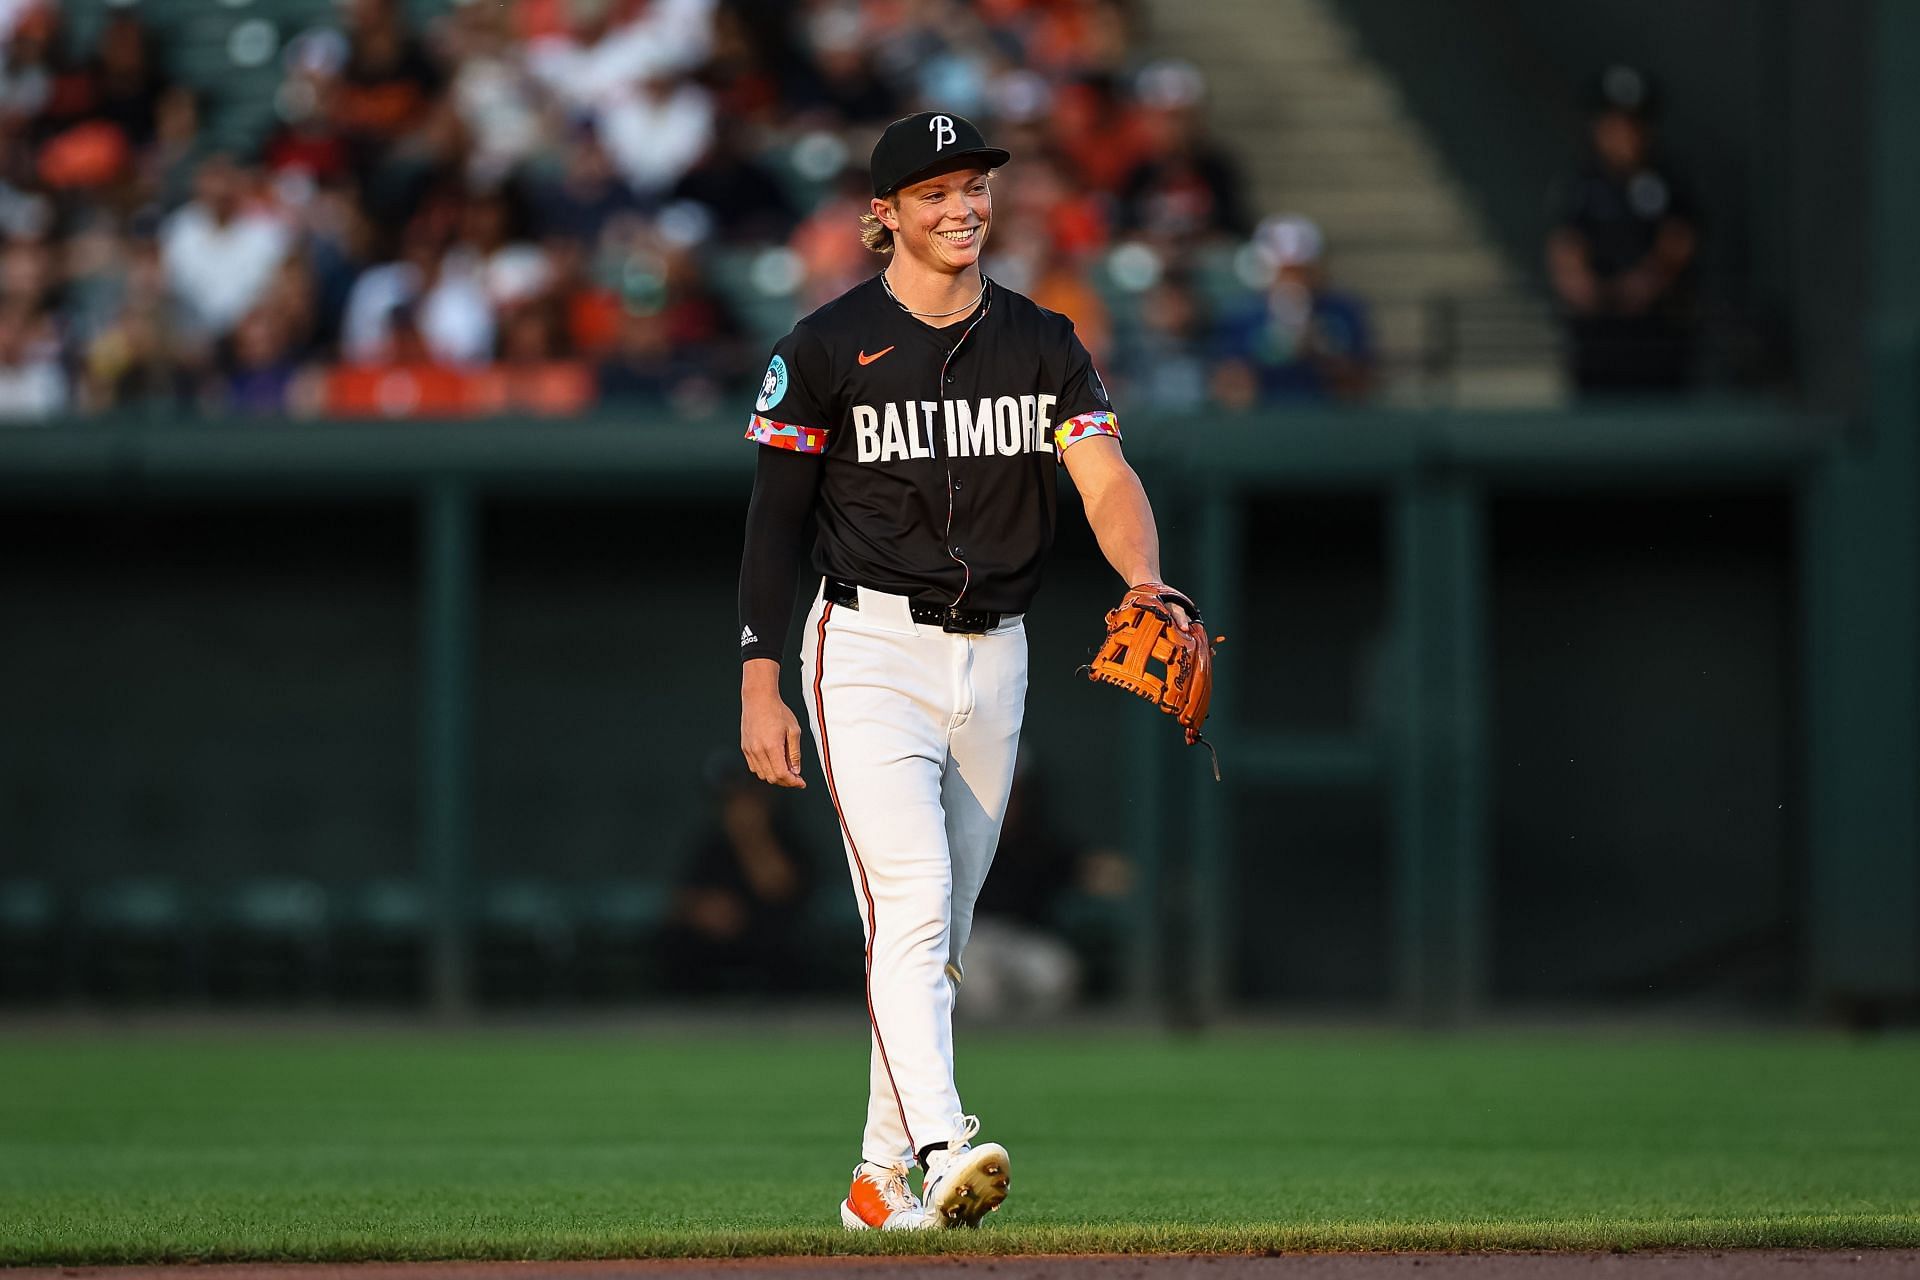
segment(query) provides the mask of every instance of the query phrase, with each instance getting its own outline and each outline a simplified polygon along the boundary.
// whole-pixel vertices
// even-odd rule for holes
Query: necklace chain
[[[969,311],[981,301],[988,283],[986,277],[982,274],[982,287],[973,300],[961,306],[948,311],[940,312],[917,311],[909,307],[896,296],[888,280],[885,270],[880,273],[880,280],[887,295],[907,314],[927,318],[943,318]]]

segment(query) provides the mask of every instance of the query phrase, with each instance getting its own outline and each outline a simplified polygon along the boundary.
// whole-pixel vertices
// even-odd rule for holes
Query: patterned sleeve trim
[[[1062,452],[1071,445],[1087,438],[1102,435],[1120,439],[1116,413],[1110,411],[1091,411],[1065,420],[1055,425],[1055,450]]]
[[[824,452],[829,434],[822,429],[781,423],[759,415],[752,415],[744,438],[767,446],[786,449],[805,454],[818,454]]]

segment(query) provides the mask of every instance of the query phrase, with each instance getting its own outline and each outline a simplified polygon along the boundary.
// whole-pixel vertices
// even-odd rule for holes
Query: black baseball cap
[[[960,115],[928,111],[897,120],[888,126],[873,149],[870,165],[874,196],[882,197],[903,186],[961,168],[974,167],[992,169],[1007,163],[1011,157],[1008,151],[988,146],[977,127]]]

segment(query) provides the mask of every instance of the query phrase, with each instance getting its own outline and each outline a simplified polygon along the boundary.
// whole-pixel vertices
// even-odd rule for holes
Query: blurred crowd
[[[1203,127],[1204,81],[1190,65],[1144,57],[1130,4],[1108,0],[467,0],[419,21],[401,0],[339,0],[329,23],[280,33],[272,122],[244,147],[214,149],[222,95],[176,76],[164,30],[133,0],[112,1],[81,46],[51,0],[0,0],[0,421],[157,406],[228,415],[568,414],[598,403],[644,401],[702,414],[738,401],[791,321],[881,266],[857,240],[870,144],[887,121],[934,104],[972,117],[1017,158],[998,178],[988,275],[1069,316],[1128,404],[1170,409],[1366,394],[1372,354],[1364,310],[1320,278],[1320,232],[1302,219],[1253,219],[1235,164]]]

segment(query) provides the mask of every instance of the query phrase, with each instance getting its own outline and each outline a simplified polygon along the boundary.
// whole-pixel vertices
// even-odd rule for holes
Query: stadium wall
[[[1074,840],[1122,849],[1136,865],[1126,992],[1138,1006],[1188,1010],[1360,1008],[1445,1020],[1498,1009],[1712,1007],[1788,1014],[1821,995],[1805,814],[1807,658],[1808,503],[1839,424],[1758,410],[1543,415],[1341,414],[1217,421],[1205,452],[1187,448],[1182,423],[1139,422],[1129,444],[1160,504],[1170,556],[1228,636],[1215,730],[1228,782],[1216,788],[1155,716],[1073,678],[1114,584],[1072,514],[1032,632],[1035,673],[1027,745]],[[729,621],[749,458],[726,425],[322,424],[276,428],[86,424],[0,437],[0,595],[12,624],[0,631],[0,818],[7,873],[78,887],[155,876],[209,889],[245,877],[299,877],[342,888],[384,877],[434,885],[443,903],[440,994],[456,1003],[473,991],[468,926],[488,885],[667,882],[703,812],[706,762],[732,753],[738,692]],[[835,838],[823,805],[798,803],[792,814],[831,869]]]

